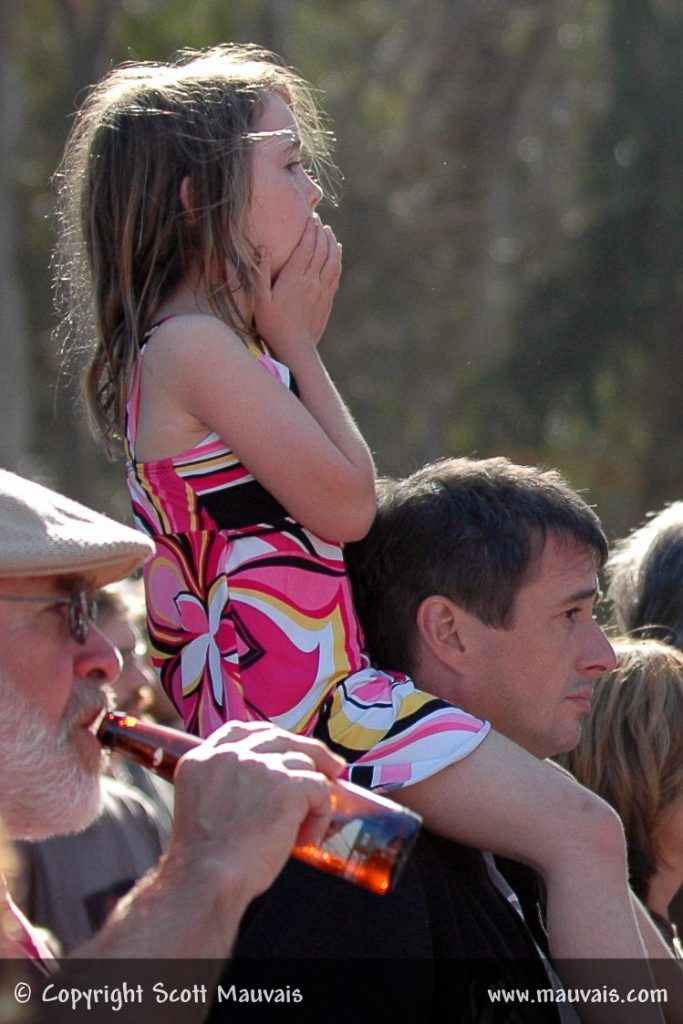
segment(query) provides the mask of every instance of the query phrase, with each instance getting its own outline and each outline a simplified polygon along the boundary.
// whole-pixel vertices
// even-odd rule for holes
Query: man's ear
[[[416,626],[422,641],[439,661],[458,671],[465,651],[461,630],[462,611],[459,606],[449,599],[441,595],[431,595],[422,601],[416,614]]]

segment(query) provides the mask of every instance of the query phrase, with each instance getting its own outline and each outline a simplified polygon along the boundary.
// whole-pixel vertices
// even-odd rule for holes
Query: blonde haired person
[[[631,884],[674,951],[683,957],[683,948],[668,914],[669,904],[683,883],[683,653],[655,639],[636,640],[619,640],[614,644],[618,667],[597,681],[591,712],[577,748],[557,759],[583,784],[599,794],[615,808],[624,823],[627,839]]]

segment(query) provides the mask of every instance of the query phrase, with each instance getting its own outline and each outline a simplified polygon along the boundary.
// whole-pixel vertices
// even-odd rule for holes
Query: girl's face
[[[270,257],[273,279],[277,276],[298,243],[323,194],[320,188],[307,173],[301,162],[301,147],[298,124],[286,101],[275,95],[269,95],[265,100],[253,127],[254,134],[265,133],[252,144],[252,165],[251,198],[247,219],[247,236],[253,246],[266,249]]]

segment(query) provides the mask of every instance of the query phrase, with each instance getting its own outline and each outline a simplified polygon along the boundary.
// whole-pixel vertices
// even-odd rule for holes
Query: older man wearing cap
[[[91,728],[107,702],[103,689],[119,672],[118,653],[93,624],[91,601],[96,589],[135,570],[152,550],[151,543],[137,532],[37,484],[0,469],[0,814],[11,836],[36,839],[83,829],[98,813],[102,753]],[[180,762],[176,778],[176,818],[169,848],[159,865],[119,905],[101,932],[74,955],[89,957],[223,958],[229,953],[239,918],[251,899],[269,885],[283,865],[297,837],[318,837],[330,812],[327,777],[336,777],[342,763],[317,742],[293,737],[265,724],[226,726]],[[38,960],[46,955],[35,932],[8,898],[3,883],[0,897],[8,906],[0,921],[6,925],[3,945]]]

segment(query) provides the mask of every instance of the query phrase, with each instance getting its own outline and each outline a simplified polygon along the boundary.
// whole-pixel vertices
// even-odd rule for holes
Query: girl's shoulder
[[[234,331],[216,317],[207,314],[182,312],[158,318],[145,335],[128,403],[128,434],[130,447],[139,462],[158,462],[188,451],[216,430],[206,417],[205,402],[221,404],[230,402],[246,367],[256,362]]]
[[[224,365],[234,359],[239,362],[245,359],[247,352],[258,358],[262,353],[256,344],[244,342],[231,327],[217,317],[210,314],[196,312],[173,314],[162,318],[150,327],[145,336],[143,346],[145,364],[158,372],[175,374],[179,372],[192,374],[198,370],[211,366],[215,360]]]
[[[174,313],[163,316],[150,326],[144,337],[146,346],[153,339],[165,339],[167,344],[185,341],[191,342],[203,338],[217,338],[226,341],[232,341],[244,344],[233,329],[221,319],[210,313],[196,312]]]
[[[179,313],[159,320],[150,329],[144,345],[141,363],[142,378],[147,380],[157,392],[188,408],[194,415],[198,414],[192,395],[215,392],[217,388],[226,389],[233,383],[241,382],[253,389],[258,389],[262,370],[288,387],[292,386],[291,375],[287,367],[273,359],[265,347],[254,342],[246,342],[219,318],[206,313]]]

